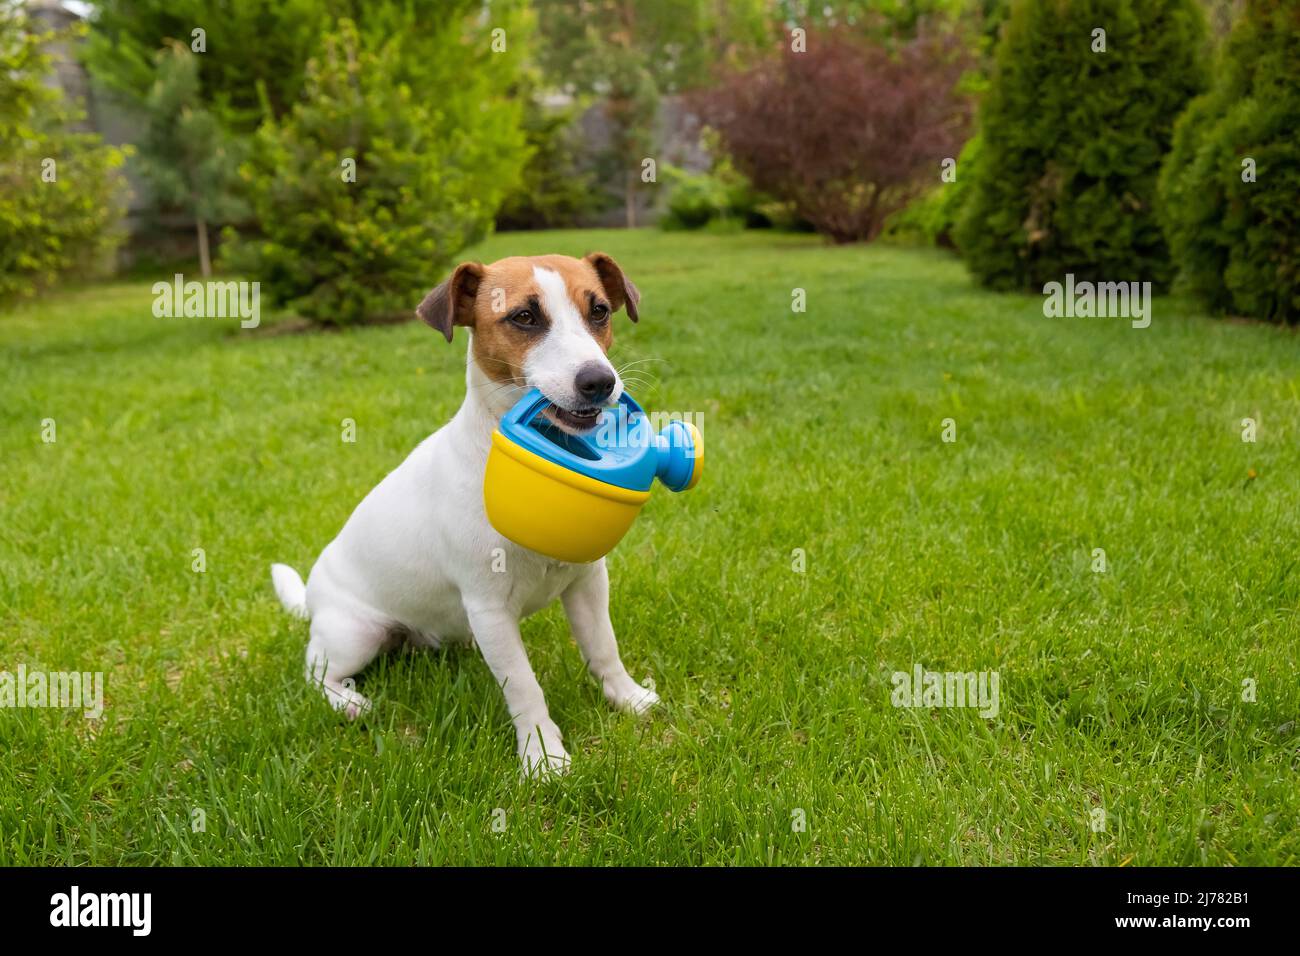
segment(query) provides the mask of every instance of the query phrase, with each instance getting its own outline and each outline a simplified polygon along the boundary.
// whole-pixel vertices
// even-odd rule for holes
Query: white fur
[[[581,312],[572,300],[562,277],[552,270],[534,266],[534,277],[541,292],[541,306],[552,323],[545,338],[530,350],[524,362],[524,373],[526,381],[538,388],[553,402],[571,410],[580,408],[588,403],[574,390],[574,382],[578,369],[588,363],[594,362],[604,366],[615,376],[615,388],[607,403],[616,404],[623,390],[621,379],[590,332]]]
[[[292,568],[283,564],[276,563],[271,566],[273,585],[277,595],[285,609],[294,616],[303,620],[308,619],[305,586],[299,574]]]
[[[287,611],[311,617],[306,674],[336,707],[354,717],[371,706],[353,687],[351,678],[403,635],[415,644],[435,647],[446,641],[475,641],[504,694],[517,736],[518,752],[527,773],[563,771],[570,761],[528,661],[518,625],[521,619],[560,598],[583,656],[612,706],[641,713],[659,700],[655,693],[635,683],[621,662],[608,610],[609,584],[604,559],[587,565],[559,562],[513,544],[491,528],[484,511],[482,483],[492,430],[524,389],[493,384],[474,363],[470,349],[465,400],[453,419],[423,442],[361,501],[337,537],[322,551],[304,587],[291,567],[272,565],[273,584]],[[535,273],[552,326],[525,361],[525,380],[559,403],[572,401],[575,370],[588,360],[607,362],[556,272],[538,268]]]

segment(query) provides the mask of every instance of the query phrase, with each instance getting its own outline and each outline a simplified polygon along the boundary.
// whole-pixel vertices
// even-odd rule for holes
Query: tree
[[[777,0],[776,6],[783,22],[790,26],[817,29],[851,29],[878,39],[893,37],[910,39],[920,31],[952,24],[962,19],[987,13],[990,8],[1003,4],[1007,0],[841,0],[833,4],[810,3],[799,0]]]
[[[155,56],[155,82],[143,103],[149,124],[140,148],[141,172],[150,182],[158,199],[181,209],[195,221],[202,276],[211,276],[208,224],[225,222],[240,216],[246,208],[235,193],[238,181],[239,150],[236,142],[226,133],[216,116],[203,105],[196,54],[180,43],[171,43]]]
[[[1300,6],[1291,0],[1248,0],[1245,11],[1221,51],[1212,90],[1192,103],[1177,125],[1173,148],[1161,174],[1160,189],[1163,216],[1173,253],[1188,287],[1214,309],[1290,323],[1300,322],[1300,115]]]
[[[88,68],[107,87],[119,94],[128,106],[143,103],[155,81],[155,55],[159,49],[175,41],[196,52],[204,104],[232,134],[252,134],[267,115],[277,118],[285,116],[301,96],[307,61],[318,54],[322,38],[342,18],[353,20],[366,47],[374,47],[399,36],[414,47],[427,45],[442,33],[444,23],[458,22],[470,11],[505,29],[512,43],[525,39],[520,13],[525,0],[343,0],[130,0],[96,0],[91,6],[91,30],[86,56]]]
[[[519,51],[527,40],[526,0],[284,0],[227,0],[215,5],[209,0],[98,0],[93,6],[87,64],[99,81],[116,94],[126,109],[149,114],[149,100],[157,88],[159,67],[172,61],[157,58],[158,49],[182,46],[191,51],[199,82],[189,108],[215,117],[222,134],[212,131],[224,148],[235,154],[251,148],[248,140],[266,119],[284,120],[302,97],[309,59],[320,53],[323,39],[343,17],[354,23],[361,47],[372,51],[395,41],[402,51],[396,80],[415,90],[435,92],[468,85],[470,95],[450,98],[453,103],[478,102],[473,91],[484,89],[483,79],[465,71],[486,67],[485,78],[495,84],[494,95],[506,89],[500,79],[514,80]],[[511,51],[488,60],[486,41],[471,51],[460,47],[460,29],[470,14],[483,22],[475,39],[483,42],[489,29],[499,30],[502,44]],[[178,164],[166,175],[164,151],[154,150],[154,174],[176,181],[189,179],[190,172]],[[464,117],[471,128],[475,117]]]
[[[180,44],[198,54],[196,61],[204,104],[231,133],[253,133],[268,109],[276,117],[286,114],[301,92],[306,62],[317,49],[320,38],[339,16],[351,14],[353,4],[342,0],[227,0],[219,5],[207,0],[98,0],[93,4],[90,23],[92,28],[86,53],[87,68],[107,87],[116,92],[127,106],[139,106],[146,100],[156,81],[157,51],[170,44]]]
[[[807,53],[783,44],[780,54],[747,71],[734,73],[716,88],[692,98],[706,122],[718,131],[724,148],[757,189],[793,204],[796,213],[835,242],[874,239],[886,218],[940,179],[942,159],[956,155],[965,137],[971,112],[969,101],[955,91],[967,64],[953,36],[923,34],[899,43],[893,53],[879,42],[862,38],[847,27],[807,35]]]
[[[118,228],[123,211],[118,199],[121,181],[117,171],[125,157],[123,151],[104,145],[97,136],[69,131],[79,116],[46,81],[51,68],[49,56],[42,51],[53,34],[34,34],[21,10],[8,0],[0,0],[0,300],[29,295],[70,272],[82,274],[95,268],[113,250],[121,238]]]
[[[539,27],[538,59],[549,84],[566,93],[598,97],[612,128],[611,156],[622,183],[626,225],[636,226],[636,198],[645,159],[654,159],[660,98],[704,83],[716,66],[761,43],[770,32],[767,7],[763,0],[737,0],[725,5],[704,0],[535,0]]]
[[[596,185],[591,168],[583,165],[584,148],[576,122],[577,107],[572,104],[549,106],[538,91],[530,86],[520,91],[523,112],[522,127],[529,155],[519,185],[506,196],[496,217],[496,228],[501,229],[542,229],[569,226],[596,207]]]
[[[1217,40],[1226,37],[1230,32],[1233,25],[1242,12],[1243,0],[1201,0],[1202,7],[1205,11],[1211,34]]]
[[[502,97],[516,75],[508,56],[491,52],[486,25],[472,28],[453,17],[420,32],[400,31],[374,49],[367,48],[355,23],[345,19],[324,40],[320,55],[309,62],[302,97],[283,120],[268,119],[258,131],[241,175],[261,231],[234,238],[227,255],[232,266],[258,279],[272,300],[320,323],[338,324],[406,317],[458,250],[484,236],[501,201],[518,180],[527,153],[519,127],[519,105]]]
[[[979,160],[962,174],[971,176],[970,193],[956,231],[957,244],[977,280],[994,289],[1035,289],[1068,273],[1096,282],[1136,277],[1166,288],[1175,271],[1156,214],[1156,180],[1161,161],[1170,148],[1174,120],[1203,83],[1204,21],[1194,0],[1018,0],[1002,32],[992,84],[981,111]]]

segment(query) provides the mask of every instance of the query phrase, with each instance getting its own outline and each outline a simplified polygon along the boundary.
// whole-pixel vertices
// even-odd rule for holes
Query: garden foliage
[[[699,94],[694,100],[706,122],[716,129],[727,152],[756,189],[791,204],[796,214],[837,242],[874,239],[887,218],[940,180],[942,158],[956,156],[967,133],[970,102],[955,90],[969,63],[954,35],[920,35],[890,48],[844,28],[808,33],[806,54],[785,43],[780,52],[751,69],[730,74],[718,87]]]
[[[268,119],[255,136],[243,174],[245,192],[261,231],[240,236],[229,251],[228,261],[236,269],[259,281],[273,302],[323,325],[389,320],[409,315],[458,251],[487,234],[500,203],[519,178],[527,154],[520,126],[518,104],[501,97],[501,85],[513,78],[508,61],[494,57],[487,42],[459,43],[460,18],[428,27],[418,43],[401,34],[372,47],[365,44],[355,23],[345,19],[325,38],[320,56],[310,61],[302,97],[284,119]],[[422,58],[429,30],[441,29],[441,60],[432,64]]]
[[[1212,91],[1194,101],[1176,127],[1173,148],[1161,177],[1162,209],[1172,251],[1188,287],[1217,310],[1290,323],[1300,322],[1300,4],[1292,0],[1251,0],[1221,53]]]
[[[120,240],[119,227],[123,211],[122,183],[117,172],[125,156],[122,150],[104,145],[97,136],[73,130],[78,112],[64,101],[59,91],[44,82],[52,65],[45,49],[51,35],[29,33],[25,16],[10,3],[0,1],[0,300],[28,296],[66,275],[81,277],[101,269]]]
[[[1036,289],[1069,273],[1093,281],[1142,280],[1165,288],[1175,271],[1156,211],[1156,182],[1179,113],[1203,85],[1204,21],[1195,0],[1019,0],[1002,32],[992,84],[980,113],[981,148],[972,169],[962,171],[972,178],[955,237],[976,280],[994,289]]]

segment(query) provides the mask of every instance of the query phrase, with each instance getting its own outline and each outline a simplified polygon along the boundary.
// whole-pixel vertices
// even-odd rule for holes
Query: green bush
[[[144,102],[157,78],[155,58],[158,49],[179,42],[188,48],[202,41],[203,51],[196,61],[206,105],[231,133],[253,133],[269,109],[277,117],[287,112],[302,90],[305,62],[318,48],[319,38],[340,17],[365,8],[347,0],[224,0],[218,5],[209,0],[95,0],[90,13],[92,30],[84,53],[87,65],[96,78],[130,105]],[[373,0],[380,13],[391,4]],[[367,19],[375,15],[366,9]]]
[[[1216,310],[1293,323],[1300,321],[1300,5],[1291,0],[1251,0],[1221,53],[1213,89],[1193,103],[1176,127],[1174,146],[1160,178],[1162,212],[1169,240],[1185,284]],[[1253,178],[1246,161],[1254,162]]]
[[[104,145],[97,136],[70,132],[67,126],[79,117],[63,101],[60,93],[43,82],[50,69],[49,57],[41,51],[50,35],[34,36],[25,32],[25,21],[8,3],[0,3],[0,300],[28,296],[70,272],[80,276],[98,270],[121,239],[121,179],[116,171],[123,161],[123,151]]]
[[[660,168],[668,188],[668,198],[665,212],[660,218],[660,226],[666,230],[712,228],[722,230],[760,224],[756,206],[759,201],[747,178],[736,169],[724,154],[718,158],[709,172],[693,172],[665,163]]]
[[[523,95],[523,130],[529,155],[518,186],[507,195],[496,217],[497,228],[505,230],[545,229],[577,226],[589,214],[595,212],[602,202],[590,163],[584,167],[579,160],[583,153],[579,130],[576,125],[577,107],[550,108],[540,103],[535,91]]]
[[[664,162],[660,170],[668,189],[668,198],[666,210],[659,220],[660,227],[667,230],[687,230],[704,228],[712,219],[727,217],[731,211],[727,188],[719,178],[708,172],[693,172]]]
[[[503,198],[517,182],[526,156],[517,105],[500,95],[514,79],[507,55],[493,55],[485,36],[462,43],[459,20],[452,18],[441,27],[427,26],[416,46],[407,46],[407,35],[397,35],[371,49],[364,45],[352,20],[341,20],[336,31],[325,38],[321,55],[309,63],[303,97],[283,121],[268,120],[254,137],[252,156],[241,171],[261,234],[235,238],[228,229],[227,264],[259,282],[271,301],[322,324],[346,324],[406,317],[459,250],[485,235]],[[428,30],[437,31],[437,52],[431,54]],[[348,160],[355,162],[355,181],[348,181]]]
[[[951,248],[955,245],[953,234],[965,203],[969,197],[970,170],[974,169],[982,140],[977,134],[969,140],[958,157],[955,180],[936,186],[888,220],[882,233],[882,239],[899,244],[933,246]]]
[[[981,113],[981,146],[956,232],[957,243],[975,278],[986,286],[1001,289],[1035,289],[1068,273],[1095,281],[1133,278],[1166,287],[1175,272],[1156,212],[1156,178],[1170,145],[1174,120],[1203,84],[1204,21],[1195,0],[1018,0],[1003,30],[993,80]],[[1105,29],[1105,52],[1094,52],[1095,29]]]
[[[665,163],[660,168],[665,180],[667,199],[658,225],[667,231],[704,229],[713,232],[726,232],[749,228],[772,228],[790,231],[812,231],[812,226],[799,218],[792,204],[778,200],[755,189],[749,179],[737,169],[716,132],[707,126],[701,133],[700,142],[705,152],[714,158],[709,171],[694,172]]]

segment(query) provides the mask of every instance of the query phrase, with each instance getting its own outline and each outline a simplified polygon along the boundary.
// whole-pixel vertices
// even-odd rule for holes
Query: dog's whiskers
[[[637,360],[630,361],[624,364],[623,368],[630,368],[636,365],[654,362],[667,363],[666,359],[654,357],[650,357]]]

